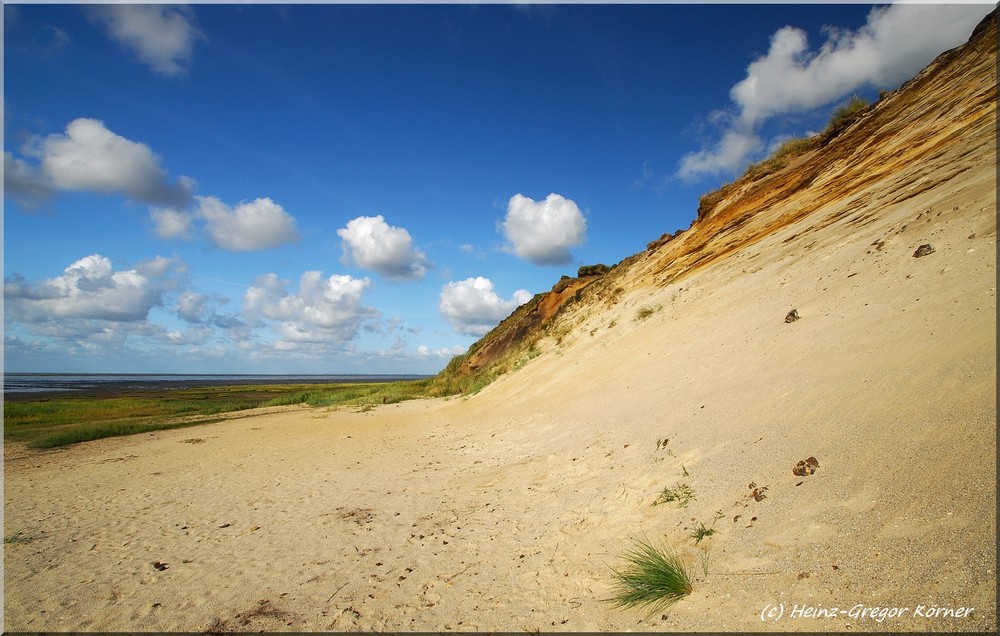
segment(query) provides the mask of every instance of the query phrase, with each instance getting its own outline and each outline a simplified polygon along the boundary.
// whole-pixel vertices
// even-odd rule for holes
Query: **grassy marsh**
[[[114,395],[42,397],[33,399],[4,401],[4,441],[23,443],[32,448],[49,448],[109,437],[191,426],[218,421],[221,414],[263,407],[302,404],[314,406],[355,406],[363,409],[428,396],[429,380],[416,380],[400,382],[347,384],[215,386],[155,391],[139,391]]]

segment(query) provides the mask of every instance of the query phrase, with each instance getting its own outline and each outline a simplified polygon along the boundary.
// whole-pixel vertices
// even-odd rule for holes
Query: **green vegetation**
[[[854,121],[868,108],[869,104],[866,100],[855,94],[844,104],[836,108],[832,115],[825,132],[831,132],[847,126]]]
[[[698,521],[698,525],[691,534],[691,538],[695,539],[695,543],[698,544],[701,540],[709,537],[715,534],[714,524],[720,519],[726,515],[720,510],[715,513],[710,527],[706,527],[703,522]]]
[[[673,488],[665,488],[652,505],[654,506],[662,504],[676,502],[680,508],[684,508],[688,506],[690,502],[696,499],[693,489],[686,484],[679,483]]]
[[[316,406],[356,406],[363,409],[427,396],[431,380],[401,382],[318,385],[257,385],[219,386],[168,390],[110,397],[63,397],[4,402],[4,441],[21,442],[32,448],[47,448],[110,437],[192,426],[221,420],[220,414],[262,407],[301,404]]]
[[[666,451],[666,455],[671,457],[675,457],[673,450],[667,448],[670,438],[657,438],[656,449],[658,451]],[[656,460],[658,461],[662,461],[662,456]],[[689,475],[685,472],[684,477]]]
[[[5,536],[3,540],[4,545],[13,544],[24,544],[32,542],[35,538],[34,536],[24,535],[20,530],[12,535]]]
[[[710,555],[707,549],[703,548],[700,557],[703,575],[707,577],[709,572],[710,559]]]
[[[818,136],[808,138],[792,138],[783,143],[771,156],[758,162],[749,164],[744,173],[744,177],[754,178],[775,172],[786,166],[790,160],[816,147],[819,141]]]
[[[623,556],[629,565],[622,571],[612,568],[615,582],[614,595],[609,600],[620,608],[647,607],[650,615],[665,609],[692,592],[692,576],[674,549],[667,545],[654,546],[647,540],[633,540],[634,545]]]
[[[313,385],[275,397],[261,406],[279,406],[301,404],[312,406],[347,406],[370,407],[380,404],[393,404],[412,399],[427,397],[427,391],[431,380],[401,382],[324,385]]]
[[[458,394],[467,395],[474,395],[501,376],[521,368],[529,361],[542,353],[537,347],[537,341],[517,343],[499,358],[481,367],[474,369],[467,368],[466,363],[473,350],[471,348],[466,354],[454,357],[440,374],[427,381],[423,397],[439,397]]]
[[[651,316],[658,311],[662,309],[662,305],[647,306],[642,307],[637,311],[635,320],[638,322],[645,320]]]
[[[591,276],[602,276],[606,274],[611,270],[610,266],[603,264],[596,264],[578,267],[577,275],[579,278]]]
[[[697,526],[692,533],[691,538],[695,539],[696,544],[702,540],[715,534],[714,528],[705,526],[704,523],[699,521]]]
[[[318,407],[353,407],[366,411],[383,404],[393,404],[407,400],[458,394],[474,394],[502,375],[517,369],[542,353],[533,342],[515,348],[495,363],[471,373],[458,372],[466,356],[455,357],[442,374],[425,380],[379,383],[300,385],[253,385],[219,386],[146,392],[110,397],[62,397],[4,401],[4,441],[23,443],[32,448],[49,448],[110,437],[192,426],[219,421],[222,414],[263,407],[302,405]]]
[[[557,314],[540,325],[534,323],[524,326],[525,316],[536,310],[544,294],[538,294],[532,300],[516,309],[514,313],[469,348],[465,354],[453,357],[444,370],[428,381],[426,397],[437,397],[460,394],[468,396],[477,393],[498,378],[521,368],[542,353],[539,343],[545,338],[549,338],[557,345],[562,344],[566,338],[572,334],[573,326],[557,318],[567,305],[563,305]],[[501,348],[501,353],[490,355],[487,350]],[[488,354],[483,355],[485,348]]]
[[[814,148],[817,144],[817,137],[811,137],[809,138],[792,138],[784,142],[775,152],[771,157],[775,159],[784,159],[796,156]]]

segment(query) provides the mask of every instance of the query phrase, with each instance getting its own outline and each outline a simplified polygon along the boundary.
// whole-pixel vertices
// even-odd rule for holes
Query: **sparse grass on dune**
[[[688,484],[679,483],[673,488],[664,488],[652,505],[655,506],[662,504],[676,502],[680,508],[684,508],[688,506],[691,501],[696,499],[694,491]]]
[[[792,138],[786,141],[766,159],[749,164],[744,172],[743,178],[755,178],[773,173],[786,166],[790,160],[816,147],[819,142],[818,136],[808,138]]]
[[[640,322],[650,317],[654,314],[662,309],[662,305],[647,305],[640,308],[636,313],[635,321]]]
[[[439,397],[451,395],[474,395],[500,377],[521,368],[531,360],[541,355],[541,351],[537,346],[537,338],[529,338],[513,346],[499,358],[484,366],[471,371],[464,368],[464,364],[474,349],[475,345],[465,354],[454,357],[442,372],[436,376],[425,381],[425,397]],[[568,334],[560,332],[559,334],[549,334],[558,340]]]
[[[834,131],[848,125],[854,121],[867,110],[869,103],[863,98],[857,95],[853,95],[849,100],[835,109],[832,114],[826,130],[826,132]]]
[[[429,380],[385,383],[310,385],[250,385],[222,386],[167,390],[112,397],[74,397],[44,398],[4,402],[4,441],[21,442],[32,448],[49,448],[109,437],[191,426],[218,421],[221,414],[263,407],[302,404],[314,406],[358,406],[364,408],[428,396]]]

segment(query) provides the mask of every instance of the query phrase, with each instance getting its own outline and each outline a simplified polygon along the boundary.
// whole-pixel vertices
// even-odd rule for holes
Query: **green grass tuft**
[[[622,555],[628,565],[622,570],[612,569],[614,576],[614,592],[612,598],[608,600],[620,608],[648,608],[650,614],[664,610],[692,592],[692,576],[674,549],[664,543],[658,546],[645,540],[633,540],[633,546]]]
[[[696,499],[693,489],[686,484],[679,483],[673,488],[664,488],[656,500],[651,504],[654,506],[662,504],[676,502],[680,508],[686,508],[691,501]]]
[[[698,526],[696,526],[690,537],[694,539],[696,544],[702,540],[715,534],[716,530],[712,527],[706,527],[703,522],[698,521]]]
[[[658,311],[662,310],[662,305],[654,305],[652,306],[644,306],[639,309],[636,313],[635,321],[638,322],[648,319],[650,317]]]
[[[826,130],[828,132],[836,130],[846,126],[854,121],[868,108],[869,104],[865,99],[857,95],[853,95],[847,102],[834,110]]]
[[[714,535],[716,531],[714,528],[715,523],[725,516],[722,510],[718,510],[715,514],[712,521],[711,526],[706,527],[704,523],[700,521],[690,536],[694,539],[696,544],[700,543],[701,540]]]

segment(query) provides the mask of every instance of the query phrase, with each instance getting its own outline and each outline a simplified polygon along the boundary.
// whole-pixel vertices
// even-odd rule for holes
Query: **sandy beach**
[[[693,249],[695,230],[631,262],[615,299],[593,298],[568,306],[531,361],[473,395],[413,401],[366,410],[287,407],[191,428],[96,441],[44,452],[4,446],[4,630],[143,631],[996,631],[996,170],[995,57],[986,57],[965,102],[939,96],[938,111],[901,120],[903,97],[891,96],[878,105],[900,129],[866,149],[855,143],[814,179],[740,223],[715,230],[704,248]],[[694,591],[674,606],[652,614],[613,607],[613,571],[633,539],[644,537],[671,543],[693,571]],[[654,505],[665,488],[689,488],[691,502]],[[811,457],[818,463],[813,474],[795,474],[796,465]],[[691,534],[701,525],[715,533],[698,542]]]

